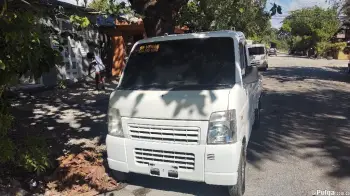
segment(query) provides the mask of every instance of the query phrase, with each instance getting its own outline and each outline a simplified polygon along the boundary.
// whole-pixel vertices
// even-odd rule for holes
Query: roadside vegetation
[[[335,36],[338,31],[341,24],[338,16],[337,7],[327,8],[326,9],[315,6],[311,8],[306,8],[298,10],[292,11],[290,15],[284,19],[282,29],[281,27],[281,32],[288,37],[288,46],[292,54],[313,55],[325,57],[327,56],[331,56],[346,47],[346,43],[340,42],[332,42],[332,38]]]
[[[35,78],[39,78],[43,72],[47,71],[61,61],[61,54],[57,51],[51,48],[49,39],[53,31],[45,26],[39,18],[43,18],[44,11],[38,10],[28,5],[24,5],[16,1],[10,2],[4,1],[0,18],[0,24],[1,28],[0,33],[0,168],[6,168],[4,165],[22,168],[27,171],[40,173],[50,166],[48,159],[48,153],[45,139],[38,135],[30,135],[24,134],[22,130],[16,130],[13,125],[17,122],[9,112],[10,103],[7,97],[8,88],[17,83],[20,77],[25,76],[31,76]],[[8,171],[0,169],[0,178],[2,173]],[[49,15],[52,13],[45,13]]]

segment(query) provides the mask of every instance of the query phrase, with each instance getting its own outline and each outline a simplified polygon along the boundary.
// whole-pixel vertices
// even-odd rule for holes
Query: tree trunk
[[[174,33],[175,26],[175,22],[174,18],[177,14],[179,10],[188,0],[129,0],[133,8],[136,12],[145,16],[145,18],[143,19],[145,30],[147,37],[151,37],[164,35],[165,33],[170,34]]]

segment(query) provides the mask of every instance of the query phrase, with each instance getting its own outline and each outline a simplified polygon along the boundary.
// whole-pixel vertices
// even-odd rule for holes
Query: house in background
[[[343,21],[341,26],[338,31],[331,40],[332,43],[336,43],[345,42],[347,43],[347,48],[350,48],[350,23],[346,21]],[[344,53],[344,50],[340,50],[340,51],[333,52],[333,55],[332,53],[333,58],[340,60],[348,60],[350,59],[350,55]]]
[[[92,9],[78,6],[58,1],[43,1],[42,5],[49,9],[54,9],[60,7],[64,9],[65,14],[60,15],[55,19],[42,19],[41,22],[57,32],[50,36],[52,47],[60,51],[63,58],[62,64],[56,66],[49,73],[44,73],[40,79],[35,80],[30,76],[20,78],[20,86],[30,86],[34,87],[41,86],[52,86],[57,85],[59,81],[64,81],[73,82],[91,80],[88,76],[88,62],[86,56],[87,52],[93,52],[100,56],[106,66],[108,76],[118,78],[125,66],[126,59],[136,41],[146,38],[145,31],[142,19],[130,14],[113,16],[103,14]],[[75,26],[71,23],[68,16],[70,14],[74,14],[88,18],[91,25],[87,28],[82,29]],[[175,27],[175,33],[180,34],[187,32],[189,29],[186,27]]]
[[[126,15],[122,15],[115,18],[114,20],[109,18],[100,18],[99,20],[100,24],[98,24],[100,33],[107,35],[110,40],[112,44],[111,49],[107,55],[106,64],[110,65],[111,71],[110,69],[111,76],[119,77],[124,67],[125,67],[126,59],[129,55],[133,45],[138,41],[147,37],[145,33],[144,25],[142,19],[134,16]],[[181,34],[186,33],[189,29],[186,26],[182,27],[175,27],[175,34]],[[109,21],[115,21],[112,25]]]
[[[19,85],[14,88],[33,88],[43,86],[54,86],[60,81],[68,81],[75,82],[79,80],[87,78],[88,67],[88,63],[86,59],[86,53],[93,51],[99,52],[96,46],[101,45],[101,36],[99,33],[97,28],[91,27],[84,29],[77,28],[70,22],[69,15],[74,14],[81,16],[86,16],[92,24],[97,22],[96,21],[98,14],[95,10],[88,8],[73,5],[68,3],[57,1],[41,1],[37,6],[40,6],[44,9],[56,10],[61,9],[63,13],[58,13],[55,18],[49,17],[41,18],[39,22],[40,22],[52,31],[50,37],[51,43],[51,47],[60,51],[63,58],[63,62],[52,69],[48,72],[43,74],[41,78],[35,80],[30,74],[19,79]]]

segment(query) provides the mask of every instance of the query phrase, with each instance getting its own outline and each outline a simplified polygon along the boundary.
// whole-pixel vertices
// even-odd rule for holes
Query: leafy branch
[[[88,18],[86,17],[81,17],[77,15],[71,15],[70,17],[70,21],[72,24],[82,28],[87,28],[90,24],[90,22]]]

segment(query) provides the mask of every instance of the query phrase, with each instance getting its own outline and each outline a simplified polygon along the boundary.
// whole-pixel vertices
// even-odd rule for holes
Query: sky
[[[276,4],[281,6],[282,8],[282,15],[278,15],[278,14],[272,17],[271,22],[273,27],[276,28],[280,28],[282,24],[281,23],[286,16],[287,16],[290,11],[296,10],[302,8],[317,6],[325,8],[329,7],[329,4],[324,0],[268,0],[267,7],[268,9],[271,8],[271,3],[276,3]]]
[[[272,26],[275,28],[280,28],[282,24],[281,23],[285,17],[286,16],[287,16],[289,11],[291,11],[302,8],[315,6],[316,5],[325,8],[329,6],[325,0],[268,0],[267,3],[267,9],[269,10],[271,7],[271,3],[275,3],[281,6],[282,8],[282,15],[278,15],[278,14],[271,19]],[[62,1],[70,3],[75,4],[76,4],[76,0],[59,0]],[[83,5],[83,0],[79,0],[79,5]],[[117,0],[121,2],[126,0]],[[93,0],[88,0],[89,3]]]

